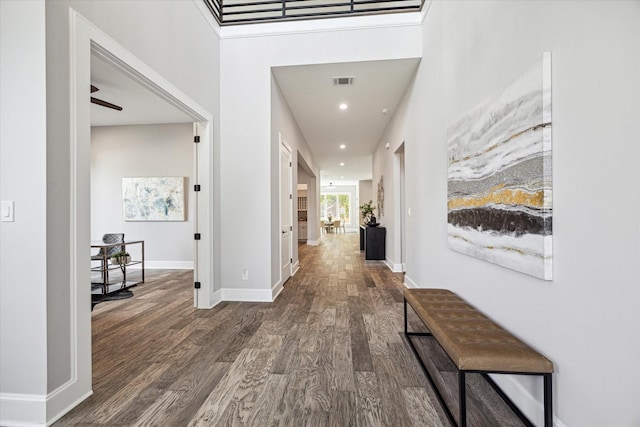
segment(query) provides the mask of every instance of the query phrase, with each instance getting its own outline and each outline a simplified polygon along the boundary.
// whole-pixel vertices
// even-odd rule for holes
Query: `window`
[[[320,195],[320,211],[322,219],[327,219],[330,215],[333,220],[338,219],[342,219],[347,224],[351,224],[350,211],[350,193],[328,193]]]

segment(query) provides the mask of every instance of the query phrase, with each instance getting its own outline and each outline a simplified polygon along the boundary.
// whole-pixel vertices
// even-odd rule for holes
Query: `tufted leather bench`
[[[544,377],[544,422],[547,427],[552,427],[552,383],[553,363],[549,360],[490,319],[456,294],[446,289],[404,289],[404,312],[405,334],[452,423],[456,424],[452,414],[442,397],[424,363],[421,359],[410,337],[415,336],[433,336],[458,369],[460,426],[466,426],[466,373],[481,373],[526,424],[533,425],[507,397],[489,377],[488,373],[528,375],[539,375]],[[407,318],[407,302],[411,307],[430,332],[409,332]]]

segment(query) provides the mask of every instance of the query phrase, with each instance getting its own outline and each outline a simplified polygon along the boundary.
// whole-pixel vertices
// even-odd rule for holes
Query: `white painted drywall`
[[[640,4],[636,2],[595,1],[587,2],[526,1],[522,2],[433,2],[423,26],[423,58],[410,99],[406,149],[407,205],[413,213],[408,220],[407,281],[422,287],[446,287],[454,290],[550,358],[555,363],[554,388],[554,413],[560,426],[631,426],[640,424],[640,408],[637,403],[637,386],[640,382],[640,317],[637,306],[640,296],[638,261],[640,257],[640,193],[636,174],[640,134]],[[553,116],[554,280],[547,282],[451,251],[447,245],[446,216],[447,164],[446,127],[506,84],[534,63],[545,50],[552,52]],[[517,378],[501,382],[512,397],[540,424],[541,382]]]
[[[101,240],[104,233],[125,233],[126,240],[144,240],[146,268],[193,268],[194,245],[193,236],[195,230],[193,221],[194,215],[193,206],[194,162],[193,123],[153,125],[93,127],[91,133],[91,240]],[[153,222],[127,221],[123,220],[122,195],[122,177],[157,177],[159,176],[178,176],[185,177],[185,193],[186,221]]]
[[[385,245],[386,249],[385,256],[389,265],[399,267],[402,263],[402,252],[400,236],[400,231],[396,229],[399,225],[397,216],[399,212],[400,195],[396,193],[399,188],[398,178],[400,172],[395,159],[397,150],[407,138],[408,106],[414,83],[411,81],[404,95],[396,107],[392,118],[377,146],[372,159],[372,180],[371,197],[375,206],[379,207],[378,198],[378,184],[383,176],[383,186],[384,196],[382,216],[378,215],[376,220],[387,229]]]
[[[371,201],[373,205],[375,205],[374,196],[372,189],[373,185],[371,180],[361,180],[358,184],[358,207],[363,205]],[[359,224],[363,223],[362,213],[359,208]]]
[[[15,201],[15,222],[0,222],[0,425],[13,425],[22,421],[34,424],[45,422],[46,415],[40,402],[45,398],[47,391],[47,313],[46,275],[48,254],[45,241],[47,192],[46,171],[46,122],[45,1],[1,1],[0,9],[0,199]],[[69,373],[66,365],[62,370]],[[21,399],[27,400],[16,404]]]
[[[300,156],[316,176],[319,176],[319,170],[309,148],[275,79],[272,74],[271,79],[271,141],[277,145],[280,135],[292,151],[293,188],[297,188],[298,180],[298,164]],[[274,284],[279,281],[281,272],[279,267],[281,251],[271,251],[271,279]],[[279,215],[281,203],[279,202],[271,206],[271,226],[280,231]],[[298,238],[298,228],[293,226],[293,243],[292,252],[293,266],[299,262],[297,242]],[[272,190],[278,194],[280,190],[279,182],[275,179],[272,183]],[[297,203],[293,203],[292,218],[297,219]],[[279,150],[271,152],[279,155],[273,161],[280,162]],[[280,244],[280,233],[277,233],[277,242],[271,244]]]
[[[421,53],[421,30],[419,14],[407,14],[403,16],[380,16],[364,18],[346,18],[274,25],[269,24],[222,29],[221,52],[221,156],[224,160],[221,165],[221,211],[222,224],[233,224],[233,227],[224,227],[222,231],[222,281],[227,287],[269,291],[276,283],[274,271],[278,265],[269,254],[279,254],[279,228],[273,215],[278,215],[278,143],[274,139],[276,129],[271,129],[271,67],[280,66],[409,58],[417,58]],[[240,274],[244,266],[249,269],[249,280],[243,282]]]

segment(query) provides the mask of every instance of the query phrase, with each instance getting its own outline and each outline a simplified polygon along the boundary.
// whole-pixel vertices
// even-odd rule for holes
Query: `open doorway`
[[[213,240],[214,222],[212,213],[213,179],[212,115],[132,54],[76,12],[71,12],[71,27],[75,29],[71,36],[70,64],[71,114],[70,150],[72,159],[70,167],[70,239],[71,245],[69,290],[71,296],[70,317],[70,364],[72,368],[72,380],[59,397],[62,402],[66,396],[89,396],[91,389],[91,333],[89,249],[86,244],[91,241],[90,222],[90,163],[91,115],[88,100],[91,83],[91,56],[95,56],[116,68],[166,102],[183,111],[195,125],[194,130],[199,140],[193,149],[195,167],[194,180],[203,187],[194,200],[194,226],[201,237],[194,245],[194,280],[201,285],[194,292],[194,304],[201,308],[210,308],[218,302],[220,291],[216,294],[213,281]]]
[[[145,269],[194,269],[194,251],[193,233],[196,228],[194,210],[196,194],[189,190],[196,184],[194,157],[194,126],[192,117],[151,92],[100,56],[93,53],[91,57],[91,208],[91,246],[102,246],[92,251],[92,307],[99,303],[133,297],[137,287],[145,282]],[[121,240],[124,245],[106,246],[103,240]],[[111,255],[124,252],[124,262],[119,258]]]

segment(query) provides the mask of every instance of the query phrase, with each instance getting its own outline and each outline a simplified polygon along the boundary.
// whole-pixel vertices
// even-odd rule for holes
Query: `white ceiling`
[[[399,60],[279,67],[273,69],[273,73],[321,171],[321,185],[345,185],[372,178],[372,155],[382,136],[401,98],[416,72],[419,59]],[[350,86],[334,86],[332,77],[353,76],[355,82]],[[349,104],[346,110],[339,110],[339,103]],[[345,144],[347,149],[339,149],[340,144]],[[388,109],[384,115],[382,109]]]
[[[97,105],[91,103],[91,126],[130,125],[194,122],[192,118],[152,92],[137,81],[112,64],[93,54],[91,60],[91,84],[97,87],[100,91],[94,92],[91,96],[116,105],[123,107],[122,112]]]
[[[420,59],[397,60],[313,65],[274,68],[273,73],[301,131],[321,171],[321,185],[346,185],[372,178],[372,155],[394,113],[398,103],[415,74]],[[91,95],[124,108],[122,112],[91,104],[91,126],[103,126],[193,122],[192,118],[155,94],[115,66],[97,56],[92,55],[91,72],[91,83],[100,89]],[[354,76],[354,83],[350,86],[333,86],[333,77]],[[339,109],[339,103],[348,103],[348,108],[344,111]],[[345,144],[347,149],[340,149],[339,144]],[[384,115],[382,109],[388,109]]]

